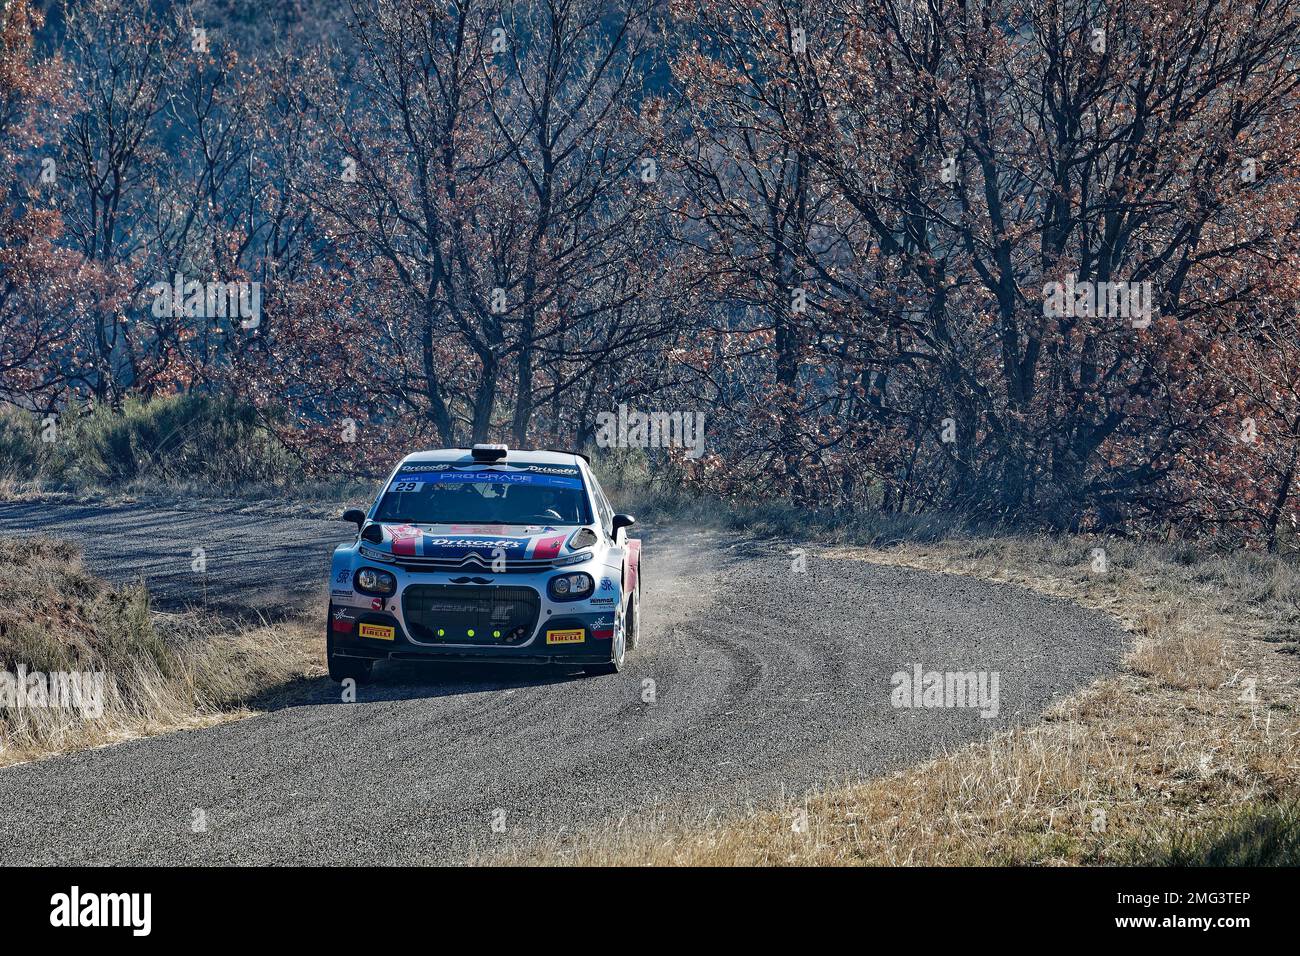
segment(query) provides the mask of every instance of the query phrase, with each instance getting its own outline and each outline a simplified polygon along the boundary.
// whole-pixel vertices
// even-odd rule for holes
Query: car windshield
[[[466,523],[567,525],[590,524],[591,519],[581,476],[576,466],[460,466],[448,464],[409,465],[395,475],[383,495],[373,520],[385,523],[439,524]]]

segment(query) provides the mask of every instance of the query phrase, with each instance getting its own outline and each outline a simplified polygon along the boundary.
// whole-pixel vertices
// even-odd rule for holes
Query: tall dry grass
[[[208,724],[245,712],[246,703],[267,690],[300,677],[323,673],[319,634],[313,622],[294,620],[249,627],[189,613],[171,614],[153,611],[143,586],[112,587],[86,570],[75,546],[47,538],[0,538],[0,670],[17,677],[20,666],[28,673],[85,672],[103,674],[102,714],[86,708],[0,707],[0,766],[161,731]]]

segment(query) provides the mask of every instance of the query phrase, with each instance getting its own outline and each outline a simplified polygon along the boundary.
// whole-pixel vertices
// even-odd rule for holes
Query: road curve
[[[808,554],[806,572],[794,573],[788,545],[671,526],[645,529],[642,645],[619,676],[596,677],[532,668],[382,664],[356,704],[341,703],[336,685],[321,677],[274,696],[263,716],[0,770],[0,864],[395,864],[456,862],[551,835],[601,827],[639,809],[724,810],[898,768],[1034,717],[1051,701],[1116,668],[1127,637],[1110,618],[1015,587]],[[257,511],[187,507],[2,504],[0,534],[44,533],[81,542],[91,566],[112,579],[144,577],[164,604],[251,602],[265,610],[322,598],[329,551],[346,531],[336,522],[259,515]],[[998,672],[999,709],[991,720],[968,708],[901,709],[891,705],[891,675],[919,664],[926,670]],[[191,571],[193,548],[203,547],[207,574]],[[194,833],[195,809],[203,810],[207,829]]]

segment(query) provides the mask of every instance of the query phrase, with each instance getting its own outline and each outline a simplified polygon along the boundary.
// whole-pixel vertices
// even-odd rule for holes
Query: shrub
[[[67,464],[57,442],[41,441],[42,424],[38,417],[26,411],[10,407],[0,407],[0,482],[29,481],[61,474]]]

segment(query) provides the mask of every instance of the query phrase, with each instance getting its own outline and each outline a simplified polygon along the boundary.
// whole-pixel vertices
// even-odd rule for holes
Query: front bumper
[[[579,664],[608,662],[612,654],[612,640],[594,637],[593,615],[575,615],[554,619],[540,626],[538,638],[523,646],[489,645],[431,645],[412,640],[395,616],[379,612],[362,612],[346,632],[336,625],[339,609],[331,604],[329,621],[333,655],[369,659],[466,661],[470,662],[561,663]],[[546,644],[546,630],[583,631],[581,642]],[[391,628],[392,639],[360,635],[371,632],[372,627],[386,633]]]
[[[502,575],[490,583],[468,585],[461,574],[401,574],[395,595],[383,599],[332,591],[327,624],[332,654],[374,660],[385,659],[584,664],[608,662],[611,658],[615,619],[621,607],[616,587],[593,596],[598,601],[552,602],[545,593],[545,577]]]

